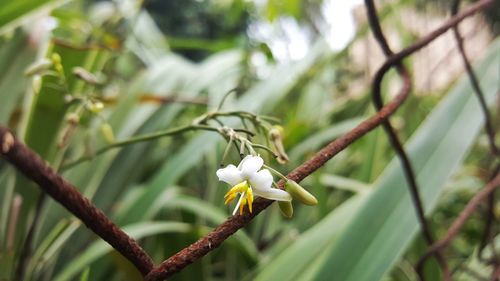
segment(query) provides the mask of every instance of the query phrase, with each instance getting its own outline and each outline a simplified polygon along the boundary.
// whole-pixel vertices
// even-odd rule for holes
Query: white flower
[[[239,193],[241,195],[237,205],[233,213],[233,216],[238,207],[241,215],[246,204],[251,214],[252,211],[253,195],[254,195],[273,200],[282,201],[291,201],[292,199],[291,195],[285,191],[278,189],[272,188],[273,178],[269,170],[265,169],[261,169],[264,163],[262,157],[247,155],[240,163],[237,167],[231,164],[221,169],[217,170],[216,175],[218,176],[219,180],[227,183],[233,187],[224,195],[226,205],[233,200]]]

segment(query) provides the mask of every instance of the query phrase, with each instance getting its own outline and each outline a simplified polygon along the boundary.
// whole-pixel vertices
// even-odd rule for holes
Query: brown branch
[[[433,255],[438,251],[442,250],[450,244],[461,228],[467,220],[473,213],[479,204],[489,196],[496,188],[500,186],[500,174],[499,174],[491,181],[479,192],[470,200],[464,209],[457,218],[452,224],[443,238],[432,245],[427,251],[420,259],[417,265],[417,269],[421,271],[427,259]]]
[[[154,266],[152,260],[138,244],[130,237],[105,216],[103,212],[96,207],[86,198],[71,184],[65,180],[46,164],[46,162],[30,149],[22,143],[17,140],[7,128],[0,126],[0,154],[12,164],[27,177],[38,184],[43,190],[81,220],[95,233],[112,246],[126,258],[145,276]]]
[[[410,194],[422,232],[424,238],[428,245],[432,245],[434,241],[431,229],[425,217],[425,213],[416,178],[411,162],[405,151],[403,146],[395,130],[391,124],[389,118],[382,123],[382,125],[388,136],[392,146],[401,161],[402,166],[408,186]],[[375,37],[387,58],[394,54],[393,53],[383,33],[373,0],[365,0],[368,20]],[[384,106],[380,89],[380,85],[372,87],[375,89],[372,93],[373,101],[378,111]],[[450,276],[448,266],[446,261],[440,252],[436,252],[436,257],[445,277]],[[407,71],[403,64],[400,62],[395,65],[399,74],[403,76]],[[374,83],[382,83],[379,81],[374,81]],[[423,276],[420,277],[424,280]]]
[[[207,254],[214,249],[221,245],[223,241],[243,227],[262,211],[275,201],[259,198],[254,202],[253,213],[245,213],[242,215],[236,215],[231,217],[208,234],[163,262],[146,276],[145,280],[150,281],[162,280],[181,270],[188,265]],[[410,78],[406,77],[404,86],[399,95],[394,100],[389,103],[378,113],[364,121],[352,130],[329,144],[318,152],[315,156],[298,167],[288,174],[287,178],[299,182],[318,169],[334,156],[355,141],[378,126],[382,121],[395,112],[404,101],[408,95],[410,86],[409,84]],[[284,181],[278,182],[279,188],[283,189]]]
[[[255,202],[254,209],[252,214],[247,213],[231,217],[208,234],[163,262],[146,276],[145,280],[150,281],[162,280],[181,270],[187,266],[208,253],[222,244],[222,242],[238,230],[243,227],[262,211],[270,205],[273,201],[258,198]],[[288,174],[287,178],[299,182],[318,169],[330,159],[349,145],[369,132],[379,125],[386,119],[395,112],[408,96],[410,87],[410,78],[408,74],[403,75],[404,84],[400,92],[392,101],[387,104],[375,115],[365,120],[349,132],[328,144],[311,158]],[[462,20],[491,4],[493,0],[484,0],[477,3],[458,15],[449,19],[445,24],[409,47],[390,57],[377,72],[375,76],[374,85],[380,92],[380,85],[384,76],[391,67],[397,65],[401,60],[424,47]],[[279,181],[278,186],[283,189],[283,182]]]
[[[497,266],[495,270],[493,271],[490,281],[499,281],[500,277],[500,266]]]

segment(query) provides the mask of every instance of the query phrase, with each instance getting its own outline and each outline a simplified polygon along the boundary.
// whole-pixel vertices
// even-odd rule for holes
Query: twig
[[[495,219],[495,212],[494,214],[495,203],[496,191],[493,191],[488,197],[487,201],[487,205],[486,212],[487,215],[482,235],[478,253],[478,258],[483,261],[483,252],[491,238],[492,233]],[[496,253],[496,249],[494,243],[494,239],[491,240],[492,259],[496,262],[498,262],[498,257]],[[494,169],[492,174],[489,179],[490,182],[496,175],[500,173],[500,163],[498,163]]]
[[[188,125],[166,130],[160,131],[152,133],[135,136],[123,140],[117,141],[113,143],[103,147],[99,149],[90,156],[85,156],[78,159],[72,162],[63,165],[61,170],[66,170],[84,162],[92,160],[93,158],[110,150],[116,148],[122,147],[131,144],[157,139],[161,137],[169,136],[179,134],[189,131],[196,130],[204,130],[217,132],[219,133],[218,129],[214,127],[202,125]]]
[[[181,97],[182,93],[169,93],[169,96],[162,96],[151,94],[144,94],[139,97],[139,101],[142,103],[153,103],[157,104],[166,105],[176,103],[196,105],[208,105],[208,102],[206,98],[200,97],[188,98],[190,97]],[[119,98],[118,96],[113,96],[109,97],[103,97],[98,99],[108,105],[113,105],[117,103]]]
[[[454,37],[466,71],[468,75],[470,82],[476,96],[477,97],[485,119],[485,130],[487,134],[491,153],[495,157],[500,156],[500,151],[495,142],[495,132],[489,111],[483,93],[476,75],[467,56],[462,38],[458,25],[453,27],[453,31]],[[492,192],[489,196],[487,203],[486,220],[480,246],[479,257],[481,257],[481,253],[487,244],[491,234],[492,226],[494,219],[494,210],[495,192]],[[451,7],[451,15],[457,15],[460,5],[460,0],[454,0]],[[493,178],[498,172],[498,165],[492,176]]]
[[[496,156],[499,156],[500,151],[498,147],[495,142],[495,132],[491,118],[488,109],[484,95],[474,71],[468,58],[464,46],[463,39],[461,35],[459,29],[457,25],[452,28],[459,52],[461,56],[464,66],[469,78],[470,82],[475,94],[479,101],[485,120],[485,129],[487,133],[491,152]],[[452,5],[451,11],[451,15],[455,16],[458,12],[460,4],[460,0],[455,0]]]
[[[226,93],[224,95],[219,103],[217,107],[217,111],[220,111],[226,100],[230,94],[235,93],[237,94],[239,90],[238,86],[237,88],[234,88],[230,90]]]
[[[34,152],[16,139],[8,129],[0,126],[0,152],[5,158],[27,177],[38,184],[44,191],[86,224],[91,230],[108,243],[126,258],[145,276],[153,267],[153,261],[142,248],[138,245],[136,241],[130,237],[105,216],[103,212],[96,207],[86,198],[71,184],[65,180],[51,168]]]
[[[490,281],[498,281],[500,278],[500,266],[497,266],[493,273],[492,274]]]
[[[388,136],[391,144],[393,148],[396,152],[401,162],[410,193],[411,198],[416,212],[417,218],[420,224],[423,236],[428,245],[432,245],[434,241],[430,226],[429,226],[425,217],[424,209],[414,171],[410,160],[406,153],[402,144],[395,130],[391,124],[389,118],[382,123],[382,125]],[[372,30],[376,39],[384,53],[386,57],[391,57],[393,53],[383,33],[373,0],[365,0],[365,4],[370,27]],[[380,86],[374,86],[373,88],[378,90],[372,92],[373,101],[378,111],[383,107],[383,103]],[[442,269],[445,276],[449,276],[450,275],[447,263],[440,252],[436,252],[436,257]],[[400,62],[395,65],[399,74],[404,75],[407,71],[403,64]],[[374,81],[374,83],[379,83],[382,81]],[[424,280],[423,276],[420,277]]]
[[[461,271],[462,271],[466,274],[476,279],[476,280],[483,281],[487,281],[490,279],[482,275],[478,272],[466,266],[462,266]]]
[[[427,251],[420,259],[417,265],[417,269],[421,270],[428,258],[435,254],[435,252],[439,251],[447,247],[458,233],[463,225],[467,220],[473,213],[479,204],[489,196],[496,188],[500,186],[500,174],[499,174],[491,181],[479,192],[470,200],[464,209],[457,218],[452,224],[443,238],[432,245]]]
[[[203,98],[187,98],[179,96],[172,96],[164,97],[152,95],[142,95],[144,96],[140,96],[139,100],[142,102],[150,102],[158,104],[166,104],[179,103],[197,105],[206,105],[208,104],[207,99]]]

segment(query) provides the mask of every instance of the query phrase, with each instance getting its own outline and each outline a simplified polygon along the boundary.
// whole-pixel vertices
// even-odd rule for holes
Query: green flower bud
[[[88,103],[87,102],[87,106],[86,104],[88,110],[93,113],[96,114],[100,113],[104,108],[104,104],[102,102],[98,101],[94,102],[92,101]]]
[[[115,140],[113,130],[111,126],[107,123],[103,123],[100,127],[101,134],[102,134],[105,140],[109,143],[113,143]]]
[[[59,54],[57,53],[53,53],[51,56],[52,63],[55,65],[60,64],[61,64],[61,58]]]
[[[57,53],[53,53],[51,57],[51,58],[54,68],[59,74],[63,75],[63,67],[61,61],[61,56]]]
[[[304,204],[309,205],[316,205],[318,202],[316,198],[296,182],[292,180],[287,180],[285,184],[285,189],[293,198],[298,200]]]
[[[281,212],[283,216],[287,218],[291,218],[293,215],[293,207],[291,201],[278,201],[278,204]]]

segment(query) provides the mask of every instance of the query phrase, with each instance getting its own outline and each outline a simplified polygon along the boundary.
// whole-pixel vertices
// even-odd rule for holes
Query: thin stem
[[[43,191],[49,195],[77,217],[90,229],[114,248],[133,264],[144,276],[150,272],[154,266],[153,261],[134,239],[129,236],[117,226],[99,209],[94,205],[85,197],[70,183],[63,178],[46,163],[41,157],[14,137],[12,133],[6,128],[0,126],[0,154],[8,161],[27,177],[38,184]]]
[[[66,170],[84,162],[91,160],[95,157],[108,151],[112,149],[136,143],[148,141],[156,139],[163,137],[181,134],[185,132],[195,130],[199,130],[214,131],[220,133],[218,129],[214,127],[205,125],[190,125],[181,127],[168,130],[160,131],[153,133],[136,136],[123,140],[114,143],[103,147],[94,152],[91,156],[85,156],[63,166],[60,170]]]
[[[248,152],[249,150],[249,154],[253,155],[257,155],[256,151],[254,150],[251,142],[246,139],[240,139],[245,143],[245,147],[246,145]]]
[[[263,167],[269,170],[273,173],[278,176],[285,181],[289,180],[288,179],[287,177],[278,171],[271,167],[265,164],[264,163]]]
[[[252,219],[269,206],[274,201],[258,198],[253,205],[253,210],[252,214],[246,213],[240,216],[233,216],[217,227],[211,232],[194,243],[164,261],[146,276],[145,280],[150,281],[163,280],[175,273],[180,271],[184,268],[207,254],[213,249],[219,246],[228,238],[238,230],[248,224]],[[409,75],[405,74],[403,86],[397,96],[376,114],[365,120],[353,129],[340,137],[331,142],[318,152],[310,159],[299,166],[286,176],[286,177],[299,183],[299,182],[322,166],[330,159],[351,144],[375,128],[395,112],[408,97],[411,81]],[[382,67],[377,71],[376,77],[381,81],[389,69],[398,62],[429,44],[441,35],[452,26],[455,25],[466,17],[471,15],[491,4],[493,0],[482,0],[473,5],[465,11],[456,16],[451,18],[435,31],[395,55],[386,61]],[[284,181],[280,181],[278,185],[283,189]]]
[[[243,157],[245,150],[245,141],[241,140],[240,139],[240,144],[239,153],[241,157]]]
[[[237,93],[238,89],[239,88],[234,88],[230,90],[223,96],[223,97],[217,107],[217,111],[220,111],[228,96],[233,93]]]
[[[446,234],[443,238],[432,245],[427,251],[420,259],[416,268],[420,271],[422,271],[424,265],[428,258],[449,245],[458,233],[462,227],[468,219],[474,212],[478,205],[500,186],[500,173],[491,181],[468,202],[466,206],[460,214],[455,220],[449,228]]]
[[[225,160],[227,158],[227,154],[228,155],[233,142],[233,136],[231,136],[230,135],[229,140],[225,148],[220,165],[221,167],[224,166]]]
[[[273,150],[266,146],[259,144],[249,142],[252,147],[261,149],[266,151],[272,155],[272,156],[276,158],[277,156],[274,152]]]
[[[245,129],[238,128],[234,128],[233,131],[237,132],[244,133],[252,137],[255,136],[255,132],[254,134],[252,131]]]

